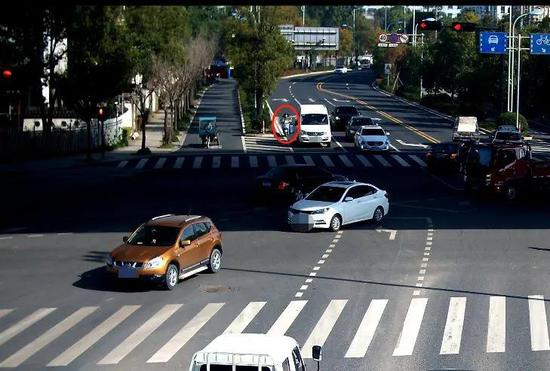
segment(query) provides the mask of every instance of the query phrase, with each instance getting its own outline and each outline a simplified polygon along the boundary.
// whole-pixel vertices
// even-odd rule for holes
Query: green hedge
[[[503,112],[505,113],[501,113],[497,119],[496,124],[499,125],[510,125],[515,126],[516,124],[516,113],[512,112]],[[528,130],[528,122],[524,116],[520,114],[519,115],[519,122],[521,130],[525,132]]]

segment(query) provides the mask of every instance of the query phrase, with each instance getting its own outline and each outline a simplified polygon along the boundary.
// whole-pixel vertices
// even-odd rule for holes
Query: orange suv
[[[201,216],[167,214],[155,217],[143,224],[128,237],[123,238],[124,243],[113,250],[107,259],[107,271],[112,274],[116,274],[119,278],[148,278],[162,281],[167,289],[172,290],[179,280],[205,270],[215,273],[221,268],[222,246],[221,233],[209,218]]]

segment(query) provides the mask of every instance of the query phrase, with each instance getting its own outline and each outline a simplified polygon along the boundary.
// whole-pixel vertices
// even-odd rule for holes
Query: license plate
[[[314,142],[319,143],[317,142],[322,142],[322,138],[320,137],[310,137],[310,142]]]
[[[138,278],[138,272],[135,268],[129,267],[118,267],[118,277],[121,278]]]
[[[263,187],[269,187],[271,186],[271,182],[265,181],[262,183]]]

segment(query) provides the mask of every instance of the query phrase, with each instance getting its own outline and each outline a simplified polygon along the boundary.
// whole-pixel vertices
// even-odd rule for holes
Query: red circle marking
[[[290,144],[297,140],[298,136],[301,131],[301,126],[300,115],[297,109],[291,104],[286,103],[278,106],[273,113],[271,124],[271,130],[273,135],[278,142],[284,145]],[[291,111],[296,117],[296,129],[294,134],[287,140],[283,140],[277,133],[275,129],[275,121],[277,118],[279,112],[283,109],[287,109]]]

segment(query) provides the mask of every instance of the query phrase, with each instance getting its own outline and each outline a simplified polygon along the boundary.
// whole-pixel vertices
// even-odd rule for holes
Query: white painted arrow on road
[[[332,99],[336,102],[341,102],[348,103],[351,101],[349,100],[341,100],[334,98]]]
[[[396,139],[396,141],[402,145],[407,146],[417,147],[426,148],[430,146],[422,144],[407,143],[399,139]]]
[[[378,229],[375,230],[380,233],[381,232],[385,232],[390,234],[389,236],[389,240],[395,240],[396,234],[397,234],[397,230],[383,229],[378,228]]]

